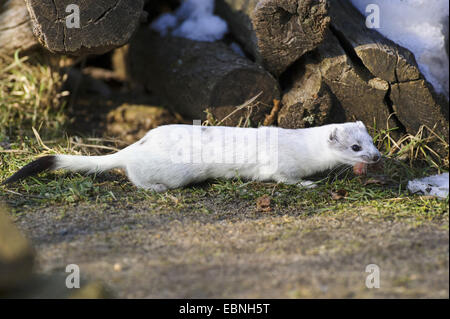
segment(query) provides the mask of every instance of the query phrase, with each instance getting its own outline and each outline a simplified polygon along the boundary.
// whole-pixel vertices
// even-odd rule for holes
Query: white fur
[[[57,155],[56,167],[73,171],[100,172],[114,168],[123,168],[133,184],[139,187],[160,192],[213,178],[232,178],[236,176],[251,180],[262,181],[273,181],[307,186],[311,184],[301,178],[335,167],[340,164],[352,165],[358,162],[372,163],[374,156],[379,156],[379,152],[374,146],[371,138],[362,122],[355,123],[333,124],[320,127],[303,129],[285,129],[273,127],[247,128],[223,127],[206,127],[186,125],[172,125],[162,126],[149,131],[141,140],[112,155],[87,157],[81,156]],[[362,147],[361,152],[355,152],[351,148],[355,143]]]

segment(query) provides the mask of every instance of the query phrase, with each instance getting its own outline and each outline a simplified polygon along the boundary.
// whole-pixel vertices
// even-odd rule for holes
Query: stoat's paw
[[[151,184],[146,187],[147,190],[150,190],[159,193],[166,192],[168,189],[168,187],[163,184]]]
[[[302,181],[297,184],[298,187],[312,189],[312,188],[316,188],[318,185],[314,182],[313,181],[309,181],[305,180],[306,181]]]

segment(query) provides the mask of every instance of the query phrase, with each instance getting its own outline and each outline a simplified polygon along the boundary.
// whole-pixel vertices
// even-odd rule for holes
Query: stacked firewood
[[[342,121],[361,120],[369,126],[378,128],[397,127],[399,132],[414,134],[425,124],[448,141],[449,117],[448,99],[444,95],[437,94],[421,73],[411,52],[387,39],[375,30],[366,28],[365,18],[346,0],[216,0],[216,13],[227,22],[230,31],[225,40],[214,42],[201,42],[168,35],[163,37],[150,29],[148,23],[157,16],[158,10],[173,10],[175,1],[166,0],[150,1],[139,0],[129,1],[106,0],[100,2],[93,0],[80,1],[82,29],[68,28],[64,22],[65,8],[74,0],[0,0],[0,22],[7,26],[0,25],[0,53],[10,53],[19,48],[30,50],[39,44],[54,53],[79,56],[103,53],[127,44],[121,55],[126,61],[125,75],[130,82],[138,83],[167,101],[167,105],[186,119],[214,119],[227,125],[238,125],[245,116],[253,126],[266,123],[288,128],[301,128]],[[230,41],[240,44],[245,54],[241,55],[230,48]],[[151,7],[152,11],[147,14],[145,9]]]

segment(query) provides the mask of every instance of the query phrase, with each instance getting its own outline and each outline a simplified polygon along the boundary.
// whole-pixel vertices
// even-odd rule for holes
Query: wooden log
[[[367,76],[369,80],[378,78],[386,82],[388,89],[386,101],[391,109],[390,111],[395,111],[395,117],[397,121],[408,133],[415,134],[423,123],[431,128],[436,127],[436,132],[444,137],[448,141],[449,126],[448,101],[445,97],[437,94],[430,84],[426,82],[418,67],[413,54],[408,50],[385,38],[376,31],[365,26],[365,19],[347,0],[336,0],[330,2],[331,30],[345,50],[347,54]]]
[[[234,53],[229,47],[222,43],[199,42],[181,38],[171,37],[162,38],[146,28],[141,28],[130,43],[128,53],[128,65],[130,77],[137,82],[145,84],[146,88],[156,93],[167,101],[172,111],[177,112],[187,119],[206,119],[205,111],[209,111],[217,120],[222,120],[239,106],[256,96],[255,107],[250,110],[243,109],[227,119],[223,124],[230,125],[236,125],[242,117],[250,111],[249,117],[253,124],[262,123],[266,114],[270,113],[272,105],[274,99],[279,99],[279,89],[278,82],[266,71],[261,67],[245,58]]]
[[[389,105],[386,97],[389,91],[389,86],[388,82],[377,77],[373,77],[357,60],[352,60],[340,44],[337,38],[330,31],[323,44],[319,46],[318,51],[320,63],[320,73],[324,81],[329,87],[340,103],[345,116],[346,120],[361,120],[367,125],[380,128],[387,128],[390,116]],[[395,127],[394,123],[388,127]]]
[[[292,71],[291,87],[285,92],[282,99],[283,105],[279,115],[278,124],[284,127],[295,128],[306,127],[311,124],[325,124],[329,122],[338,122],[360,120],[369,126],[373,127],[375,123],[378,128],[386,128],[390,114],[386,98],[389,88],[388,83],[382,79],[371,77],[365,69],[359,65],[357,61],[353,61],[342,47],[337,39],[331,32],[327,32],[324,42],[312,53],[301,59]],[[390,127],[395,127],[395,123],[389,122]]]
[[[277,77],[305,53],[314,49],[323,41],[325,31],[328,27],[330,19],[327,14],[327,0],[217,0],[216,5],[216,12],[228,21],[231,31],[246,51],[254,57],[256,61]]]
[[[344,122],[345,118],[338,101],[324,81],[320,72],[320,66],[317,60],[316,54],[308,53],[299,61],[293,65],[289,71],[288,79],[284,79],[291,84],[282,97],[282,108],[278,115],[278,126],[285,128],[304,128],[318,126],[334,122]]]
[[[87,0],[83,1],[63,0],[25,0],[32,20],[34,34],[45,48],[54,53],[82,56],[89,54],[102,54],[127,43],[140,23],[143,13],[144,0],[138,0],[129,1],[123,0]],[[73,11],[66,12],[67,7],[72,4],[79,5],[80,21],[79,28],[68,25],[66,19]]]
[[[347,0],[337,0],[331,2],[329,11],[331,18],[331,29],[334,35],[337,36],[343,46],[349,51],[356,54],[363,64],[370,72],[374,76],[390,82],[401,82],[419,79],[421,76],[419,71],[413,54],[406,49],[396,44],[379,33],[374,29],[367,28],[365,24],[365,19],[357,9]]]
[[[25,4],[23,0],[0,0],[0,53],[8,55],[12,55],[16,50],[21,49],[22,51],[26,51],[38,47],[39,44],[32,31],[31,19]]]

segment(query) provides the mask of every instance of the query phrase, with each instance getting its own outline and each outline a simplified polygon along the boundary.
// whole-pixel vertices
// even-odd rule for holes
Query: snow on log
[[[331,19],[330,29],[327,33],[325,39],[316,50],[301,58],[286,74],[290,75],[290,85],[282,97],[283,105],[278,118],[279,125],[287,127],[303,127],[307,125],[330,121],[343,121],[333,116],[339,113],[343,114],[346,121],[358,119],[364,121],[367,125],[385,129],[388,123],[390,128],[399,127],[398,133],[409,133],[415,135],[424,123],[448,141],[448,102],[443,95],[437,94],[419,71],[413,53],[387,39],[376,31],[366,28],[364,17],[348,2],[344,0],[330,1],[329,12]],[[315,117],[310,114],[312,109],[316,110]],[[326,113],[328,109],[331,116],[327,119]],[[314,106],[309,106],[312,101]]]
[[[54,53],[67,54],[77,56],[92,54],[102,54],[127,43],[140,23],[143,12],[144,0],[129,1],[125,0],[88,0],[75,2],[79,9],[73,9],[74,0],[25,0],[32,20],[34,33],[44,47]],[[77,27],[77,12],[79,12],[79,27]]]
[[[145,84],[146,88],[158,94],[168,102],[170,108],[188,119],[206,119],[206,109],[218,120],[222,120],[239,106],[256,96],[258,96],[250,117],[253,124],[261,123],[264,119],[265,115],[270,113],[274,99],[279,99],[279,87],[277,81],[266,71],[262,67],[235,53],[225,44],[218,42],[200,42],[177,37],[161,37],[148,29],[140,29],[130,43],[128,54],[128,72],[133,81]],[[223,122],[227,125],[236,125],[248,110],[241,110]]]
[[[341,46],[338,40],[332,33],[328,31],[325,40],[315,51],[300,59],[296,64],[296,68],[291,71],[293,84],[284,94],[282,98],[283,105],[278,119],[281,126],[293,128],[319,124],[325,124],[329,122],[338,122],[360,120],[370,126],[376,123],[377,127],[385,128],[390,114],[386,99],[389,88],[387,81],[371,76],[357,61],[353,61]],[[319,113],[311,114],[312,108]]]
[[[448,112],[448,102],[444,96],[436,93],[420,72],[414,57],[410,51],[385,38],[375,30],[366,27],[364,18],[347,0],[335,0],[330,2],[331,30],[342,46],[361,74],[365,74],[367,83],[384,81],[383,86],[387,86],[386,99],[390,112],[394,112],[399,124],[405,128],[408,133],[416,134],[422,124],[431,128],[435,128],[436,132],[448,140],[449,117]],[[371,113],[376,113],[376,109],[367,109]],[[378,110],[379,114],[384,113],[384,110]]]
[[[0,0],[0,53],[8,55],[13,54],[16,50],[20,49],[24,51],[31,49],[39,45],[38,40],[33,36],[31,21],[27,8],[23,0]]]
[[[314,49],[323,41],[325,31],[328,27],[330,18],[328,17],[326,0],[217,0],[216,5],[216,11],[228,22],[230,30],[247,52],[252,55],[259,64],[276,76],[278,76],[305,53]]]

